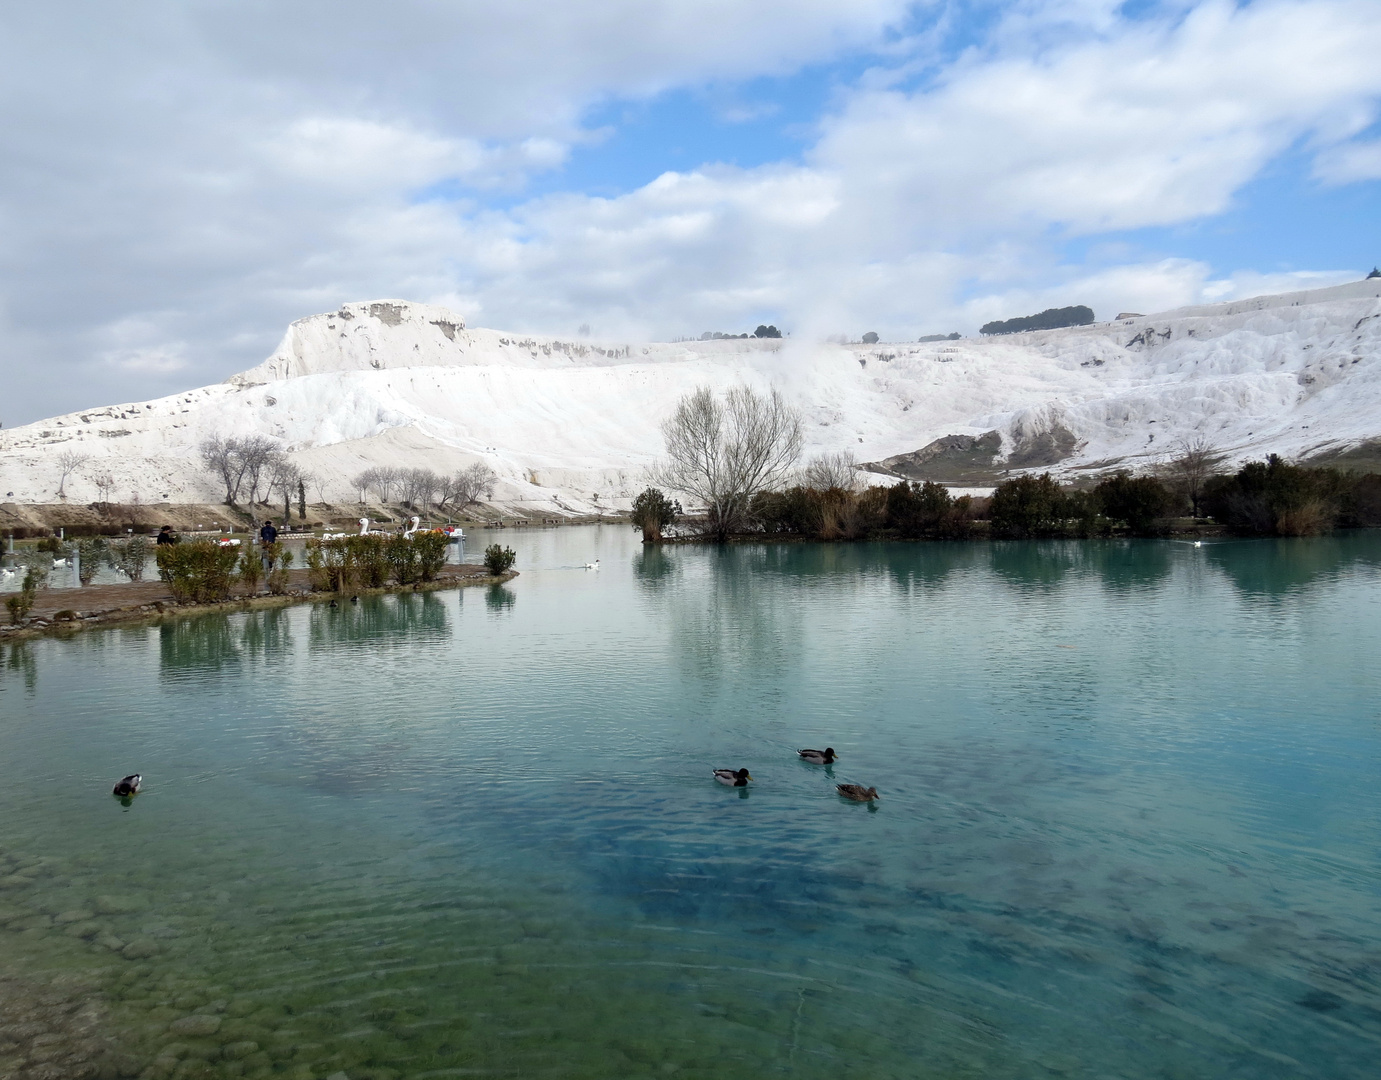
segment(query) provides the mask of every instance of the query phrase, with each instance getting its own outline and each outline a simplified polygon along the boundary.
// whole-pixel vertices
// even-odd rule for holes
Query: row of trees
[[[217,435],[205,439],[198,449],[202,463],[224,485],[226,505],[235,507],[246,497],[249,505],[270,501],[276,493],[282,500],[284,521],[290,516],[292,503],[297,502],[300,517],[306,517],[306,490],[309,485],[317,486],[319,498],[323,481],[298,467],[271,439],[259,435],[239,437]]]
[[[458,512],[493,496],[493,489],[498,477],[492,468],[481,461],[450,475],[440,474],[428,469],[402,469],[387,467],[376,467],[365,470],[356,476],[352,482],[363,503],[371,492],[380,503],[398,502],[412,509],[427,509],[433,506]]]
[[[318,501],[325,502],[326,480],[302,469],[268,437],[258,435],[242,437],[216,435],[205,439],[199,448],[201,462],[224,487],[226,504],[237,507],[244,499],[250,505],[269,502],[276,495],[282,499],[284,520],[290,516],[292,503],[296,501],[300,518],[306,517],[306,496],[309,485],[315,490]],[[377,467],[364,470],[351,481],[362,503],[371,494],[381,503],[399,502],[412,509],[447,508],[457,512],[492,496],[498,474],[481,462],[449,475],[422,468],[408,469]]]
[[[1304,536],[1356,525],[1381,525],[1381,477],[1290,464],[1275,456],[1224,474],[1220,454],[1204,437],[1185,441],[1158,475],[1114,474],[1090,489],[1061,485],[1048,475],[1015,477],[997,486],[990,500],[954,499],[946,487],[930,483],[856,489],[857,467],[850,453],[824,455],[798,470],[803,438],[801,417],[775,390],[764,395],[740,385],[719,396],[704,387],[684,397],[662,427],[667,457],[653,471],[654,484],[634,502],[634,525],[653,541],[682,511],[660,488],[684,494],[705,510],[697,531],[721,543],[736,534],[760,532],[839,540],[880,536],[958,538],[974,534],[976,522],[986,521],[988,535],[999,538],[1112,535],[1163,536],[1178,516],[1208,517],[1232,532],[1259,535]]]

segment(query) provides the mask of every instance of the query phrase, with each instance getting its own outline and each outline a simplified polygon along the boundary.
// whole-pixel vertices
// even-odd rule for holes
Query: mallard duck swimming
[[[125,798],[138,794],[141,788],[142,778],[141,774],[129,774],[115,784],[112,794],[118,797]]]
[[[808,762],[818,764],[832,764],[836,761],[837,756],[833,748],[828,747],[823,751],[812,749],[804,749],[798,750],[799,757]]]
[[[718,782],[727,786],[745,787],[749,781],[753,779],[747,768],[742,768],[736,771],[728,769],[714,769],[714,777]]]
[[[875,787],[864,788],[860,785],[852,784],[836,784],[837,792],[843,797],[855,801],[866,802],[881,799]]]

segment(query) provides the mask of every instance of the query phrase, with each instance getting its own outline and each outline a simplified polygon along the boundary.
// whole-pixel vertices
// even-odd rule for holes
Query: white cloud
[[[1329,148],[1318,155],[1315,164],[1315,176],[1329,184],[1343,184],[1358,181],[1381,179],[1381,140],[1368,142],[1357,142]]]
[[[871,329],[893,335],[976,327],[979,322],[1069,301],[1146,311],[1268,281],[1242,273],[1216,284],[1200,262],[1117,259],[1065,266],[1051,237],[1194,220],[1220,211],[1263,165],[1290,146],[1307,146],[1330,184],[1381,176],[1375,144],[1363,140],[1381,97],[1381,7],[1372,0],[1270,0],[1164,4],[1158,16],[1129,22],[1116,0],[1027,0],[1006,5],[990,39],[954,60],[938,61],[939,30],[885,40],[906,19],[904,0],[610,0],[598,4],[406,0],[390,5],[153,0],[136,8],[94,5],[79,18],[58,4],[17,9],[0,48],[0,364],[10,421],[90,404],[152,395],[254,364],[274,346],[286,321],[354,299],[394,296],[453,303],[473,323],[568,332],[586,321],[615,336],[746,329],[763,318],[808,334]],[[575,147],[608,134],[581,127],[593,103],[782,72],[866,48],[878,56],[877,68],[838,92],[803,161],[743,169],[706,165],[669,173],[616,198],[570,193],[518,200],[524,181],[564,165]],[[936,6],[936,27],[950,25],[957,6]]]

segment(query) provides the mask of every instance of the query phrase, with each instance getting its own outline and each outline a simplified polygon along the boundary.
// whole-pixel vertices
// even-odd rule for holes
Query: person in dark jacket
[[[157,535],[156,542],[157,545],[171,544],[176,544],[178,540],[170,525],[163,525]]]
[[[262,564],[265,572],[271,571],[273,561],[269,553],[269,547],[276,542],[277,532],[271,519],[266,519],[260,531],[261,551]]]

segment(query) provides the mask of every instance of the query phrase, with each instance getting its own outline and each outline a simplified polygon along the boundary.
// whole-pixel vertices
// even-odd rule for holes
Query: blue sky
[[[450,305],[472,325],[631,340],[776,324],[803,337],[874,331],[896,341],[1077,302],[1103,316],[1348,280],[1381,260],[1381,6],[1373,0],[968,0],[509,0],[395,0],[385,21],[364,0],[151,0],[137,6],[54,4],[16,10],[0,50],[0,422],[10,425],[100,403],[137,400],[224,378],[267,356],[290,321],[353,300],[393,297]]]

